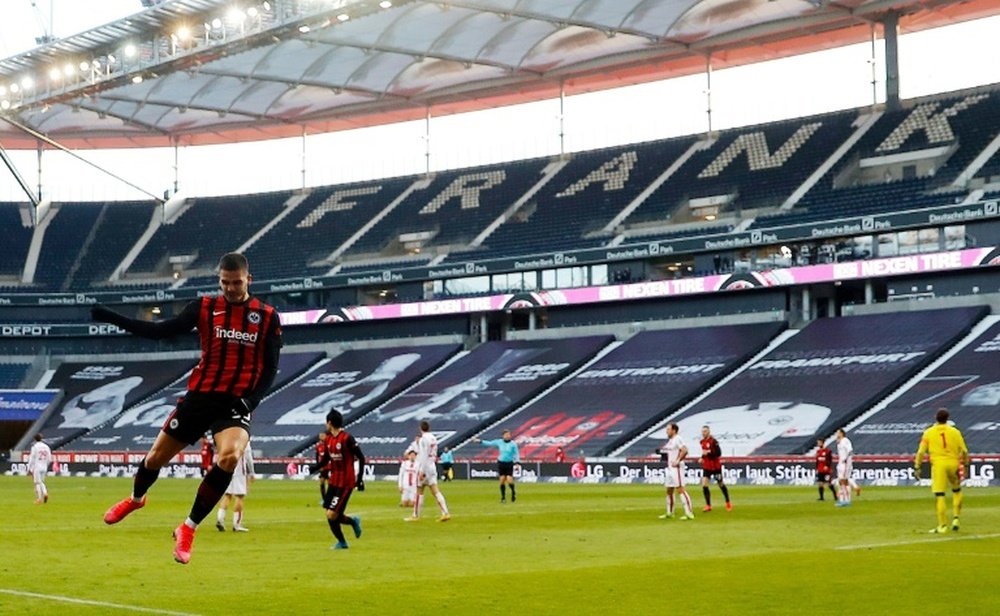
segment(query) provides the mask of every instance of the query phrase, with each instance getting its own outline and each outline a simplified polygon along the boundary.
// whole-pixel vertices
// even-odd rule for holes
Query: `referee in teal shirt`
[[[516,492],[514,480],[514,464],[520,462],[518,446],[511,438],[510,430],[503,430],[502,439],[482,440],[473,437],[473,442],[492,447],[497,447],[499,451],[497,466],[502,504],[506,502],[506,487],[510,485],[511,501],[516,503]]]

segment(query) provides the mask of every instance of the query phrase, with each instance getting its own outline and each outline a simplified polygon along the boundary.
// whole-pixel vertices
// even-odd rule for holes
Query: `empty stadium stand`
[[[151,217],[162,215],[159,209],[152,201],[134,201],[130,202],[110,202],[102,204],[102,211],[93,229],[89,231],[85,245],[75,264],[75,270],[71,270],[65,285],[74,290],[83,290],[92,288],[106,282],[132,246],[137,242],[150,223]]]
[[[30,364],[14,363],[0,363],[0,389],[15,389],[21,387],[30,367]]]
[[[710,425],[726,456],[806,453],[814,446],[816,437],[826,438],[901,385],[964,335],[988,312],[983,307],[974,307],[815,320],[692,406],[669,418],[680,425],[681,433],[693,439],[702,425]],[[662,425],[616,454],[637,457],[649,456],[665,439]]]
[[[418,346],[349,350],[321,363],[285,388],[264,400],[255,412],[254,421],[255,448],[266,455],[281,456],[294,454],[316,443],[318,434],[325,430],[325,416],[332,409],[338,409],[348,422],[353,422],[437,368],[460,349],[457,345],[425,345]]]
[[[481,345],[459,360],[446,366],[403,394],[351,424],[349,428],[368,456],[398,458],[416,435],[419,421],[428,420],[440,443],[451,446],[480,431],[573,371],[613,340],[609,335],[554,340],[489,342]]]
[[[125,405],[116,415],[106,418],[93,429],[64,444],[64,448],[88,451],[146,451],[153,443],[168,416],[174,409],[187,388],[187,377],[189,373],[185,373],[165,387],[144,397],[136,404]],[[272,386],[272,392],[279,390],[304,372],[324,356],[319,352],[292,352],[281,355],[278,373]]]
[[[170,258],[191,258],[182,264],[185,271],[212,271],[221,255],[237,249],[280,212],[291,195],[290,191],[270,193],[194,199],[174,220],[164,222],[141,250],[128,269],[128,274],[134,276],[152,275],[165,278],[171,275]]]
[[[1000,454],[1000,444],[995,437],[1000,421],[1000,362],[996,359],[1000,350],[1000,324],[997,317],[988,317],[985,329],[935,368],[879,410],[865,418],[848,431],[856,452],[865,454],[913,455],[923,430],[932,423],[937,408],[949,408],[952,422],[962,431],[970,451],[979,454]]]
[[[0,226],[4,231],[4,239],[0,244],[0,284],[4,284],[3,278],[7,278],[10,283],[15,283],[19,281],[23,272],[33,229],[29,226],[25,226],[22,214],[22,208],[30,207],[25,204],[9,202],[0,203]]]
[[[753,324],[643,332],[637,334],[537,400],[503,420],[503,429],[510,429],[524,459],[553,459],[559,447],[575,456],[600,456],[609,453],[681,406],[710,384],[746,361],[784,328],[784,323]],[[471,442],[456,449],[458,456],[492,460],[493,454]]]
[[[541,172],[548,162],[536,159],[483,167],[436,173],[426,187],[415,190],[352,246],[345,256],[380,255],[392,250],[407,250],[400,236],[410,235],[409,241],[422,251],[437,247],[463,247],[472,241],[511,206],[541,178]]]
[[[324,274],[334,266],[333,262],[317,265],[311,265],[328,257],[401,194],[415,178],[397,178],[371,182],[316,188],[286,216],[249,247],[246,253],[256,276],[260,279],[275,279]]]
[[[62,363],[46,387],[63,390],[63,398],[59,407],[45,422],[41,429],[50,445],[57,448],[120,414],[124,409],[151,395],[176,379],[196,363],[190,359],[156,359],[148,361],[90,362],[82,363],[76,362]]]

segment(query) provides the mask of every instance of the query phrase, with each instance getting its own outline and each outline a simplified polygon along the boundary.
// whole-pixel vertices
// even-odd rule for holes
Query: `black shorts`
[[[188,392],[180,401],[174,411],[169,415],[162,428],[163,432],[185,443],[194,444],[208,431],[214,434],[231,427],[241,427],[249,434],[251,416],[250,412],[240,413],[238,409],[238,398],[224,393],[214,393]]]
[[[325,481],[329,479],[329,475],[330,473],[329,469],[324,468],[319,471],[319,477],[320,479]]]
[[[819,483],[827,483],[827,484],[831,483],[831,473],[822,473],[816,472],[816,482]]]
[[[503,476],[509,476],[513,477],[514,472],[513,468],[515,463],[511,462],[498,462],[497,467],[498,475]]]
[[[721,469],[716,471],[703,471],[703,477],[710,481],[714,479],[718,483],[724,483],[723,473]]]
[[[335,516],[343,514],[346,509],[349,499],[353,491],[353,488],[346,488],[338,486],[329,486],[326,492],[323,503],[324,509],[334,512]]]

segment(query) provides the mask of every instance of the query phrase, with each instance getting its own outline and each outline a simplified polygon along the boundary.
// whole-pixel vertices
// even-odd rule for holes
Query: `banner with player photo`
[[[745,369],[728,382],[674,419],[690,451],[697,455],[701,427],[708,424],[726,456],[804,453],[814,446],[816,437],[827,437],[896,388],[963,335],[986,313],[986,308],[975,307],[818,319]],[[632,457],[649,456],[667,440],[664,426],[660,426],[617,455]]]
[[[348,427],[369,457],[398,457],[418,433],[420,420],[427,420],[442,446],[452,444],[484,427],[550,386],[589,359],[614,339],[610,335],[550,340],[486,342],[414,388]]]
[[[267,456],[290,455],[317,441],[319,432],[325,429],[325,415],[334,408],[340,410],[348,423],[365,414],[437,368],[460,349],[458,344],[348,350],[317,366],[288,387],[262,402],[254,413],[253,434],[254,448]]]
[[[921,380],[849,433],[856,452],[867,454],[914,454],[923,431],[933,423],[936,410],[943,407],[949,409],[952,421],[963,434],[970,451],[977,454],[1000,454],[1000,440],[996,437],[1000,428],[1000,318],[989,317],[998,321]]]
[[[603,456],[686,403],[706,387],[757,353],[786,326],[781,322],[640,332],[583,371],[511,417],[487,437],[499,438],[500,429],[510,429],[524,459],[556,460],[559,447],[565,456]],[[468,443],[458,450],[459,454],[477,459],[496,458],[496,450]]]
[[[56,371],[47,387],[62,389],[63,401],[57,410],[50,416],[41,430],[49,444],[57,448],[78,436],[116,417],[126,408],[148,397],[174,380],[195,364],[191,358],[172,360],[107,362],[103,363],[64,363]]]
[[[146,451],[151,446],[167,418],[187,389],[188,372],[160,391],[153,397],[129,408],[111,421],[81,436],[72,443],[72,448],[81,451]],[[283,353],[280,358],[278,372],[271,390],[276,391],[300,375],[324,355],[318,352],[308,353]],[[197,444],[187,449],[198,448]]]

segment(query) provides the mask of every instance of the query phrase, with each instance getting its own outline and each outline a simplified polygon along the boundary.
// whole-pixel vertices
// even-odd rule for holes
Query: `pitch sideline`
[[[174,616],[198,616],[192,613],[172,611],[106,602],[92,600],[80,599],[58,595],[46,594],[15,590],[4,588],[0,588],[0,594],[40,599],[82,605],[86,605],[124,610],[136,612]]]

